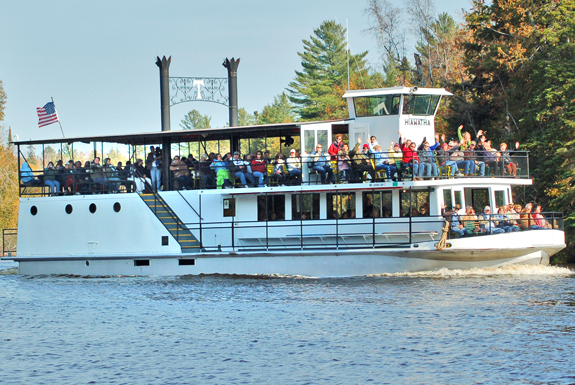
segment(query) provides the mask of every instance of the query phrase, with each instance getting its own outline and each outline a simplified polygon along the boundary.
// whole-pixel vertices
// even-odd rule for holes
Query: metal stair
[[[170,233],[177,241],[181,247],[182,253],[195,253],[200,251],[200,244],[196,238],[162,198],[157,194],[139,194],[142,199]]]

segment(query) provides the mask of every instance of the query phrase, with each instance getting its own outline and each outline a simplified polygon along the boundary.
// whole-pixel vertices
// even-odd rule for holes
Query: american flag
[[[39,124],[38,122],[40,128],[51,124],[59,121],[57,113],[55,109],[55,106],[53,102],[49,102],[43,107],[37,108],[37,112],[39,119]]]

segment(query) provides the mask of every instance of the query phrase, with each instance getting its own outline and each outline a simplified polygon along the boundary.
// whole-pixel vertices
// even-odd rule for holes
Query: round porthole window
[[[65,210],[67,214],[71,214],[73,212],[73,208],[71,204],[70,204],[66,205],[66,206]]]
[[[97,209],[97,208],[96,204],[92,203],[91,205],[90,203],[89,210],[91,213],[95,213]]]
[[[36,206],[32,206],[30,210],[31,214],[35,216],[38,212],[38,210]]]
[[[119,212],[121,209],[121,204],[119,202],[115,202],[117,203],[114,203],[113,208],[115,212]]]

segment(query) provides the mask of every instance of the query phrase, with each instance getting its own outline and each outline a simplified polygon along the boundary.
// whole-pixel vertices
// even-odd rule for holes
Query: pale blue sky
[[[239,106],[250,112],[259,111],[285,89],[301,66],[297,52],[303,50],[302,39],[307,39],[324,20],[335,19],[343,25],[348,21],[350,32],[349,36],[352,53],[368,50],[370,65],[379,66],[376,43],[372,36],[364,33],[368,20],[363,11],[368,1],[313,0],[271,1],[197,1],[193,0],[159,1],[142,0],[138,1],[103,0],[90,1],[56,1],[0,0],[0,14],[2,37],[0,41],[0,78],[8,95],[4,125],[22,140],[62,137],[57,123],[40,129],[37,125],[36,107],[41,107],[53,97],[66,137],[104,134],[160,131],[159,71],[155,64],[156,56],[172,56],[170,76],[226,77],[227,73],[221,62],[226,58],[241,58],[238,73]],[[228,110],[226,106],[204,102],[191,102],[173,106],[171,114],[172,129],[179,129],[180,120],[191,108],[212,116],[212,127],[224,126],[228,119]],[[470,8],[466,0],[436,0],[437,12],[448,12],[460,21],[463,8]]]

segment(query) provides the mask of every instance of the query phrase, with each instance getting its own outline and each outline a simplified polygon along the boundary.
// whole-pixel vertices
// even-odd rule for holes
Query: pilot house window
[[[405,217],[425,216],[429,216],[430,196],[430,192],[427,190],[404,190],[400,192],[401,209],[400,216]]]

